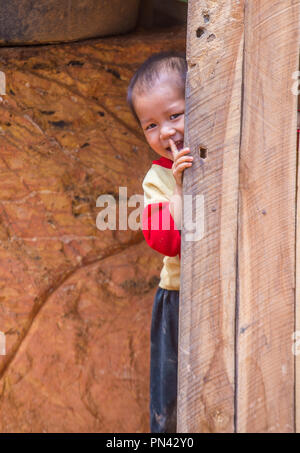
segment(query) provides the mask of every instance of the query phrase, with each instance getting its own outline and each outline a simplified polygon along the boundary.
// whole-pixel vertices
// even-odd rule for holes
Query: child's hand
[[[191,152],[189,148],[183,148],[182,150],[178,151],[178,150],[175,143],[172,139],[169,139],[169,142],[173,157],[174,161],[172,167],[173,175],[178,186],[182,187],[183,172],[185,168],[190,167],[192,164],[193,157],[186,154]]]

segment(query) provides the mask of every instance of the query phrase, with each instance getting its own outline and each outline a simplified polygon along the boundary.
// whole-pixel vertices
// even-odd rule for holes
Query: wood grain
[[[244,101],[243,106],[242,137],[240,157],[240,184],[238,238],[238,276],[239,282],[237,348],[237,432],[294,432],[294,356],[292,352],[292,337],[295,327],[295,231],[296,209],[296,121],[297,97],[292,92],[292,73],[298,69],[299,47],[300,2],[296,1],[251,0],[246,2],[245,19]]]
[[[294,340],[294,348],[296,373],[295,374],[296,378],[295,393],[296,415],[296,432],[300,433],[300,341],[299,343],[300,335],[300,264],[299,266],[300,260],[300,195],[299,191],[300,183],[300,163],[299,159],[300,143],[300,51],[299,53],[299,69],[297,83],[294,88],[297,88],[298,100],[298,110],[297,133],[297,147],[298,169],[297,198],[297,213],[296,236],[296,324]]]
[[[204,237],[196,241],[187,241],[188,225],[192,220],[201,223],[203,212],[194,208],[185,215],[182,245],[180,306],[180,331],[178,395],[178,432],[232,432],[234,428],[234,335],[235,329],[236,253],[239,149],[240,133],[243,37],[243,2],[223,0],[219,1],[190,0],[188,7],[188,22],[187,45],[188,75],[186,89],[186,101],[185,146],[189,146],[194,157],[193,166],[184,172],[184,194],[192,194],[195,204],[197,195],[204,196]],[[198,151],[200,145],[207,149],[207,157],[201,160]]]

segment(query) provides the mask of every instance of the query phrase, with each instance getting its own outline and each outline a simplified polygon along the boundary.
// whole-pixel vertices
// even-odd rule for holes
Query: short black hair
[[[139,122],[133,103],[133,91],[136,86],[139,94],[148,92],[158,79],[162,72],[172,71],[178,74],[178,82],[179,88],[181,88],[184,96],[185,90],[187,68],[187,64],[185,54],[184,52],[176,51],[165,51],[152,54],[138,69],[134,74],[130,81],[127,92],[127,102],[137,122]]]

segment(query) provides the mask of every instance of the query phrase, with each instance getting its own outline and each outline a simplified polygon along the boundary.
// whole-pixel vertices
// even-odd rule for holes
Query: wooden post
[[[247,1],[245,12],[245,43],[244,100],[241,149],[240,154],[240,178],[238,250],[239,262],[239,309],[237,339],[237,431],[242,432],[291,432],[295,430],[294,409],[294,365],[295,357],[292,352],[293,336],[295,329],[295,256],[296,186],[297,160],[296,143],[297,97],[293,92],[293,73],[298,69],[300,37],[300,2],[264,0],[266,1]]]
[[[186,98],[187,106],[185,134],[185,146],[190,146],[194,159],[194,165],[184,173],[184,194],[193,194],[193,201],[199,193],[204,196],[204,237],[198,241],[186,241],[184,231],[181,266],[180,315],[178,432],[232,432],[234,428],[234,350],[236,279],[236,248],[239,150],[240,138],[243,38],[243,2],[222,0],[209,7],[210,2],[199,0],[190,0],[188,7],[187,58],[189,68],[188,72]],[[193,216],[197,222],[202,213],[194,210],[188,216],[184,215],[184,227]],[[199,147],[206,150],[207,157],[200,158]]]
[[[297,198],[297,213],[296,236],[296,306],[296,330],[294,336],[294,352],[296,359],[296,383],[295,387],[296,417],[296,432],[300,434],[300,341],[299,343],[300,337],[300,194],[299,190],[300,184],[300,162],[299,158],[300,144],[300,55],[299,58],[299,69],[297,82],[295,85],[298,95],[298,117],[297,146],[298,168]]]
[[[292,92],[294,72],[298,70],[300,35],[300,1],[221,0],[217,2],[201,0],[189,0],[187,42],[188,76],[187,80],[185,146],[190,146],[194,159],[194,165],[184,173],[184,194],[204,195],[204,236],[200,240],[187,242],[188,225],[202,216],[195,208],[184,215],[184,227],[182,245],[179,339],[178,416],[178,432],[290,432],[295,430],[294,355],[292,351],[296,304],[295,290],[296,202],[296,176],[297,172],[296,129],[297,96]],[[203,159],[198,155],[201,146]]]

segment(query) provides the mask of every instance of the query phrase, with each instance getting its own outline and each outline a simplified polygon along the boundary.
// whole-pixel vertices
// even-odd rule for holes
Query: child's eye
[[[145,130],[148,130],[150,128],[151,129],[150,125],[151,126],[156,126],[154,125],[156,124],[152,123],[146,127]]]
[[[184,113],[179,113],[171,115],[171,118],[175,116],[176,117],[181,115]]]

